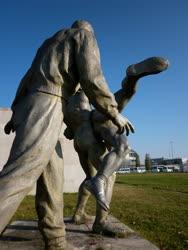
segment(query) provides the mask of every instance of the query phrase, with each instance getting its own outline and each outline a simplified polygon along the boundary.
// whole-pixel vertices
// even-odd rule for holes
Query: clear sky
[[[35,0],[29,1],[21,0],[13,1],[7,0],[0,3],[0,26],[1,34],[0,45],[1,65],[0,82],[1,86],[0,107],[10,107],[20,80],[30,65],[37,49],[44,40],[61,28],[68,27],[77,19],[86,19],[93,25],[101,54],[101,61],[104,74],[111,90],[116,91],[119,87],[128,65],[152,56],[162,56],[169,59],[171,65],[169,69],[161,74],[148,77],[140,81],[137,93],[123,113],[133,122],[137,132],[129,137],[130,144],[143,158],[146,152],[152,157],[170,157],[172,148],[174,157],[188,157],[188,135],[187,131],[188,117],[188,102],[187,98],[188,92],[188,83],[186,75],[188,71],[188,0],[133,0],[111,0],[107,1],[71,0]]]

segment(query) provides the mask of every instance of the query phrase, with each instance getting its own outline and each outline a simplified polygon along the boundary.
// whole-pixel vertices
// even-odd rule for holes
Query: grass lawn
[[[176,249],[188,249],[188,174],[184,173],[160,173],[158,174],[136,174],[118,175],[117,178],[110,210],[111,214],[116,217],[139,233],[141,235],[154,243],[161,249],[167,249],[171,250]],[[25,198],[13,219],[32,219],[36,218],[36,215],[34,207],[34,199],[31,195]],[[75,194],[64,194],[65,206],[65,216],[71,216],[73,213],[77,195]],[[94,201],[92,198],[88,203],[87,211],[92,214],[94,214]]]

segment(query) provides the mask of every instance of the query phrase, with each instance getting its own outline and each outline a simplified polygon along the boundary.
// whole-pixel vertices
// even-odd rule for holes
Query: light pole
[[[174,156],[173,144],[173,141],[170,141],[170,145],[171,155],[172,160]]]

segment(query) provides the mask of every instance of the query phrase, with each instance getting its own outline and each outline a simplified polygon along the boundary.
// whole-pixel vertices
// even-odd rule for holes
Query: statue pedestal
[[[127,250],[157,250],[158,248],[148,241],[144,239],[139,236],[132,230],[128,227],[120,222],[114,217],[110,216],[109,219],[111,223],[115,223],[127,230],[127,238],[114,238],[106,237],[101,235],[93,234],[91,230],[92,226],[92,223],[85,224],[81,225],[76,225],[72,223],[70,218],[65,218],[66,228],[67,233],[66,236],[67,240],[72,247],[71,247],[66,250],[92,250],[96,249],[113,250]],[[15,221],[8,226],[0,238],[0,250],[42,250],[44,246],[42,239],[37,227],[37,221]]]

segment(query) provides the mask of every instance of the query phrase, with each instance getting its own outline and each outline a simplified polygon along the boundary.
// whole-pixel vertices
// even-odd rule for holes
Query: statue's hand
[[[64,136],[68,139],[70,140],[74,139],[74,135],[71,129],[67,127],[64,132]]]
[[[116,115],[116,117],[113,122],[114,122],[115,126],[116,124],[118,128],[118,133],[120,134],[124,133],[125,129],[126,131],[126,135],[128,136],[130,132],[134,133],[134,128],[130,121],[125,117],[124,117],[120,114],[119,113],[117,117]]]
[[[10,134],[10,133],[15,131],[14,124],[13,125],[13,120],[12,119],[5,125],[4,130],[4,131],[6,134]]]

